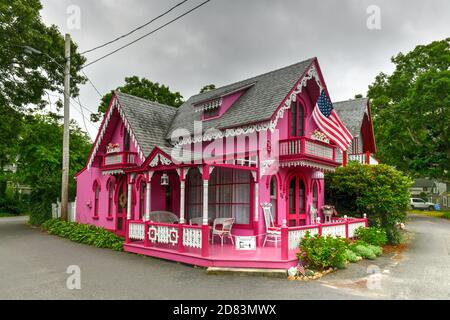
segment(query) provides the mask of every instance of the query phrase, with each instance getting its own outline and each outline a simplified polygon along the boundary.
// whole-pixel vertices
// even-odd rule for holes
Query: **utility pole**
[[[61,200],[61,218],[65,221],[67,221],[68,215],[68,196],[69,174],[69,135],[70,113],[70,47],[71,43],[70,34],[65,34],[65,56],[64,79],[64,118],[63,141],[63,150],[62,177]]]

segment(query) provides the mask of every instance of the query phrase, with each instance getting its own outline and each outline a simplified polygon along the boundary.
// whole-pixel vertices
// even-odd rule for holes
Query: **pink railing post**
[[[126,220],[125,225],[125,243],[129,243],[130,242],[129,235],[129,220]]]
[[[366,151],[366,164],[370,164],[370,154],[371,156],[370,152],[371,151]]]
[[[288,242],[288,228],[286,224],[286,219],[283,219],[283,222],[281,228],[281,259],[283,260],[287,260],[288,258],[288,249],[289,251]]]
[[[321,219],[322,218],[318,217],[317,218],[318,233],[321,237],[322,235],[322,226]]]
[[[364,212],[363,217],[365,220],[365,227],[368,228],[368,219],[366,213],[365,214]]]
[[[301,153],[301,155],[305,154],[305,139],[303,138],[301,138],[301,143],[300,141],[301,145],[300,155]]]
[[[149,224],[148,222],[144,222],[144,247],[149,247],[149,239],[148,235],[149,229]]]
[[[207,225],[202,225],[202,256],[206,257],[207,256],[208,256],[209,238],[209,226]]]
[[[349,223],[347,217],[347,215],[344,215],[345,229],[345,235],[346,239],[349,239]]]
[[[183,239],[183,228],[184,224],[183,223],[178,225],[178,251],[180,252],[184,252]]]

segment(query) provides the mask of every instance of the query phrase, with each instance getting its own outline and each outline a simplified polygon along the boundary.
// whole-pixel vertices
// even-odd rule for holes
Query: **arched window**
[[[299,137],[304,136],[304,123],[305,111],[303,105],[299,102],[293,102],[291,103],[290,126],[290,136],[295,137]]]
[[[313,183],[312,196],[312,203],[315,209],[318,209],[318,189],[317,182],[315,182]]]
[[[128,152],[130,148],[130,136],[128,131],[125,125],[124,127],[123,144],[123,151]]]
[[[139,212],[140,218],[141,219],[144,217],[145,213],[145,208],[146,190],[146,181],[143,179],[140,184],[139,208]]]
[[[97,181],[94,182],[94,188],[93,186],[94,192],[94,217],[98,217],[99,213],[99,197],[100,187]]]
[[[108,216],[110,217],[113,215],[114,201],[113,202],[114,196],[114,183],[113,181],[109,181],[108,186]]]
[[[271,208],[272,210],[271,211],[272,217],[274,222],[277,223],[277,186],[276,177],[274,176],[272,176],[270,182],[270,202],[272,206]]]

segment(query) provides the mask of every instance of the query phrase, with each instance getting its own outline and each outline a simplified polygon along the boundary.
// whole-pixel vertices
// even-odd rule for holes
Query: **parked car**
[[[434,210],[435,207],[433,203],[422,200],[424,199],[418,198],[410,198],[410,203],[411,209],[415,209],[430,210]]]

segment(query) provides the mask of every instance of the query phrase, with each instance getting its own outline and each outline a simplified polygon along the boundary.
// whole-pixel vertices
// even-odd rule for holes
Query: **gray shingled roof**
[[[293,87],[301,76],[314,60],[313,58],[273,71],[225,86],[201,94],[195,95],[190,98],[179,108],[167,134],[167,138],[170,139],[171,133],[178,128],[184,128],[193,133],[193,125],[194,121],[201,121],[201,112],[195,112],[193,105],[203,101],[214,99],[248,86],[250,86],[242,96],[231,106],[229,110],[219,118],[206,121],[202,123],[204,131],[210,128],[222,129],[241,126],[246,124],[264,121],[270,119],[282,101]]]
[[[433,187],[435,183],[432,180],[424,178],[419,178],[414,180],[414,185],[413,183],[412,187],[420,187],[418,188],[427,187]]]
[[[131,128],[145,157],[147,157],[156,145],[164,151],[169,153],[169,147],[165,137],[171,123],[176,113],[177,108],[153,102],[137,97],[116,91],[116,95],[119,103],[121,106],[126,118],[131,125]]]
[[[337,102],[333,102],[333,106],[341,120],[348,129],[353,136],[356,137],[360,135],[360,130],[364,117],[367,112],[367,98],[359,98],[350,100]]]

